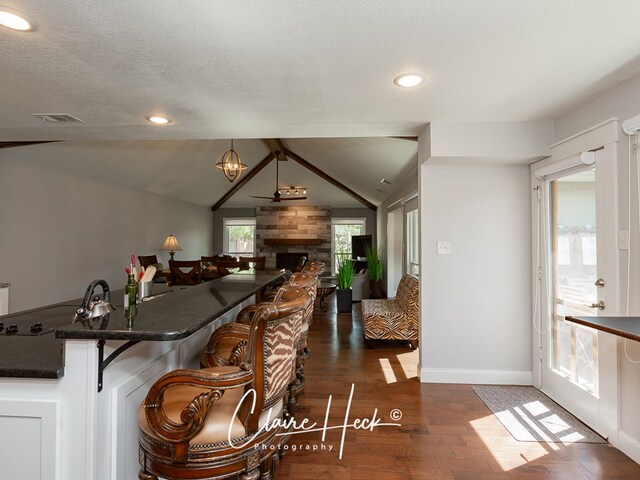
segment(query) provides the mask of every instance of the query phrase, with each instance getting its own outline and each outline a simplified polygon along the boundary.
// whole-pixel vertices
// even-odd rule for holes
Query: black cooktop
[[[30,311],[28,317],[28,322],[25,322],[23,316],[18,314],[4,316],[0,317],[0,336],[39,336],[53,333],[55,329],[70,323],[77,308],[77,305],[65,304],[63,305],[55,305]]]

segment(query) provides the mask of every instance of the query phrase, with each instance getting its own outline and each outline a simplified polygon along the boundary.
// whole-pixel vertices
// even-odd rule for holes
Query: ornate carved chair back
[[[308,262],[302,270],[303,273],[308,273],[316,276],[317,277],[321,275],[324,271],[324,262],[312,261]]]
[[[253,268],[256,270],[262,271],[265,270],[266,262],[266,257],[246,257],[240,256],[238,260],[241,262],[251,262],[255,264]]]
[[[147,268],[152,265],[155,265],[159,263],[156,255],[150,255],[148,256],[138,256],[138,257],[141,267]]]
[[[266,479],[270,474],[273,450],[256,449],[258,445],[273,445],[280,441],[276,434],[284,429],[264,429],[265,413],[269,408],[283,406],[295,353],[293,328],[311,300],[309,295],[303,288],[289,287],[281,294],[280,303],[263,303],[256,306],[249,325],[227,324],[217,329],[223,332],[228,327],[239,328],[237,334],[244,337],[247,344],[245,360],[235,367],[214,367],[201,370],[175,370],[158,379],[150,389],[139,412],[141,479],[148,480],[160,477],[190,479],[226,478],[231,473],[241,473],[240,478],[259,478],[258,468],[262,469]],[[255,391],[255,406],[250,399],[237,404],[241,397]],[[243,446],[230,448],[229,440]],[[282,413],[273,413],[272,419]],[[247,442],[248,435],[254,439]],[[166,396],[171,388],[174,392]]]
[[[272,406],[284,397],[291,379],[291,373],[295,365],[296,341],[304,312],[311,301],[311,297],[303,288],[288,286],[280,290],[273,303],[260,304],[251,322],[251,330],[257,332],[256,339],[262,338],[262,348],[255,348],[252,344],[252,336],[249,340],[249,352],[255,352],[256,389],[263,402],[257,403],[256,410],[263,410]],[[260,313],[263,309],[268,313],[268,317]],[[262,321],[261,315],[267,319]],[[255,421],[259,420],[256,415]]]
[[[202,283],[202,272],[201,261],[197,260],[193,261],[181,261],[169,260],[170,276],[171,285],[196,285]]]
[[[311,326],[315,299],[316,299],[317,289],[317,276],[307,272],[295,272],[290,279],[288,284],[302,288],[303,288],[308,292],[312,299],[312,301],[305,311],[304,317],[304,321],[308,322]]]

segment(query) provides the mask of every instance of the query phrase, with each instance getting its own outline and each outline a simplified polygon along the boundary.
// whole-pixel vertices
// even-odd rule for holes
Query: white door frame
[[[577,152],[598,149],[596,164],[596,205],[598,248],[598,277],[606,280],[605,288],[598,289],[598,300],[604,300],[607,305],[603,315],[620,315],[620,296],[619,257],[617,245],[618,222],[617,185],[617,147],[618,121],[606,122],[554,146],[565,156],[555,155],[551,158],[532,165],[532,191],[533,253],[532,257],[534,317],[533,321],[534,385],[604,436],[616,446],[619,426],[618,405],[617,338],[603,333],[598,333],[599,357],[599,401],[591,405],[577,401],[574,397],[557,392],[545,385],[543,369],[548,367],[549,358],[545,358],[545,345],[549,345],[551,300],[549,296],[549,270],[550,260],[546,254],[548,250],[545,244],[548,235],[545,229],[548,224],[548,207],[546,195],[546,186],[553,175],[579,164],[579,159],[566,156],[569,151]],[[609,143],[597,143],[607,139]]]

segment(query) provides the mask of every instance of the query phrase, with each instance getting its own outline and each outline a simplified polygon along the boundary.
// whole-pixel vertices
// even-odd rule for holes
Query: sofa
[[[408,340],[412,349],[416,349],[419,335],[419,283],[417,278],[405,274],[400,280],[395,298],[387,299],[363,299],[361,303],[364,337],[372,343],[377,339],[392,340]]]
[[[352,301],[354,302],[361,301],[369,297],[370,284],[370,280],[368,272],[366,269],[364,269],[354,275],[352,285]]]

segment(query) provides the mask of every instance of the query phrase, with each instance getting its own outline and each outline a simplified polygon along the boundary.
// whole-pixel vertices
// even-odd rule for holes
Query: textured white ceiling
[[[326,0],[319,2],[292,0],[249,1],[173,0],[3,0],[3,4],[26,13],[40,24],[36,33],[22,33],[0,28],[1,95],[0,140],[83,139],[269,138],[374,136],[415,134],[427,121],[520,121],[550,118],[581,101],[630,77],[638,71],[640,46],[640,11],[635,0],[604,2],[600,0],[402,0]],[[31,113],[70,113],[86,121],[74,126],[42,124]],[[392,79],[405,70],[422,73],[428,81],[412,91],[393,86]],[[175,121],[171,126],[155,127],[143,119],[148,113],[165,113]]]
[[[229,137],[248,139],[235,142],[245,162],[255,166],[268,151],[259,138],[286,138],[288,147],[377,204],[407,175],[415,159],[416,142],[371,137],[415,135],[430,121],[522,121],[551,119],[589,98],[616,85],[640,71],[640,12],[636,0],[534,0],[327,0],[316,2],[295,0],[189,1],[161,0],[0,0],[2,4],[28,14],[38,22],[37,32],[22,33],[0,28],[0,141],[39,140],[68,140],[72,142],[12,149],[1,154],[29,158],[199,204],[212,205],[231,186],[213,172],[212,163],[227,146]],[[356,201],[290,162],[283,165],[281,183],[301,183],[310,187],[309,203],[356,206]],[[256,205],[248,196],[273,194],[274,168],[272,164],[224,206]],[[39,122],[31,113],[69,113],[85,121],[77,125],[57,125]],[[408,71],[424,74],[426,82],[413,90],[393,86],[393,77]],[[168,126],[153,126],[143,118],[150,114],[166,114],[174,121]],[[376,191],[382,176],[395,182],[383,192]]]

